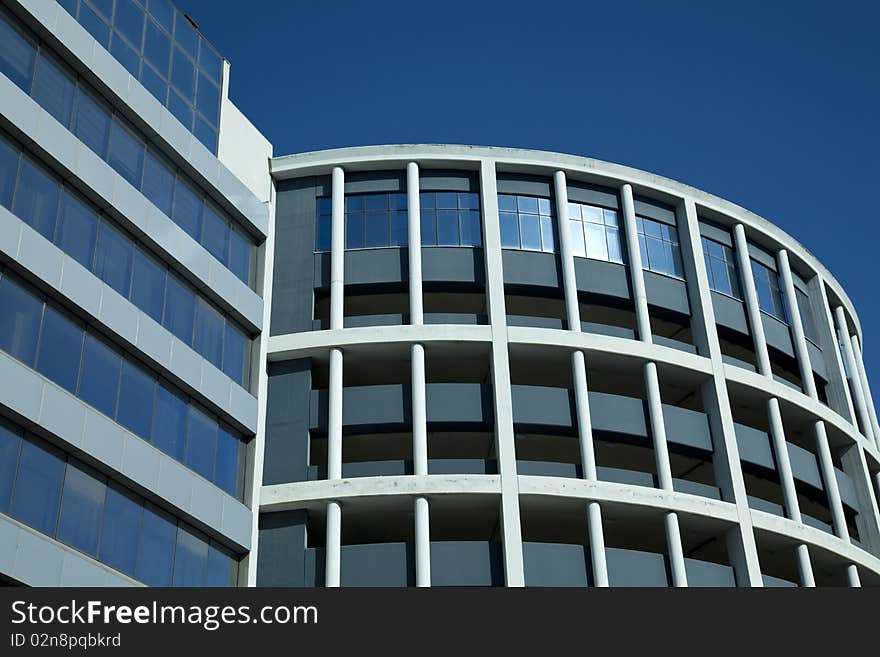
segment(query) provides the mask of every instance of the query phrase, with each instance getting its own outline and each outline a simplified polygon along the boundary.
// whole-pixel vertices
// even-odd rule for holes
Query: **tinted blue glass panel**
[[[130,296],[130,300],[139,308],[145,312],[158,323],[162,323],[162,317],[166,284],[164,268],[160,267],[156,262],[139,248],[135,248],[133,255],[132,287]]]
[[[136,78],[138,77],[140,65],[140,55],[117,33],[111,34],[111,44],[110,51],[113,55],[126,69],[130,74]]]
[[[170,33],[173,33],[174,21],[174,10],[170,0],[149,0],[148,5],[148,10],[151,16]]]
[[[64,476],[65,464],[58,451],[42,441],[34,438],[22,441],[20,460],[10,513],[15,518],[38,531],[54,536]]]
[[[479,210],[479,195],[475,193],[459,193],[458,195],[459,207],[461,209]]]
[[[173,88],[169,90],[168,103],[168,108],[171,112],[188,130],[192,128],[194,113],[193,109],[189,102],[183,99],[179,92]]]
[[[408,212],[399,210],[390,212],[390,238],[389,242],[390,246],[406,246],[408,243]]]
[[[237,561],[227,551],[212,543],[209,548],[207,563],[207,575],[205,585],[209,587],[228,587],[236,585],[237,567]]]
[[[433,192],[420,192],[419,196],[420,200],[419,202],[420,206],[420,209],[432,209],[436,208],[436,194]]]
[[[240,492],[240,469],[239,462],[242,446],[242,442],[221,427],[219,434],[214,482],[232,496],[237,497]]]
[[[3,138],[0,138],[0,205],[11,209],[13,194],[15,188],[19,165],[19,151]]]
[[[70,14],[75,17],[77,12],[78,0],[59,0],[59,4]]]
[[[178,178],[175,184],[172,219],[194,239],[199,240],[201,221],[201,215],[203,203],[201,198],[194,189]]]
[[[464,210],[460,212],[461,244],[464,246],[481,246],[481,229],[480,212],[477,210]]]
[[[346,196],[344,200],[345,209],[345,213],[351,213],[363,211],[364,197],[360,195],[354,195],[352,196]]]
[[[421,220],[420,225],[421,241],[423,246],[433,246],[437,244],[436,212],[431,209],[421,209]]]
[[[538,214],[538,198],[523,196],[517,196],[517,208],[520,212],[525,213]]]
[[[244,378],[245,354],[248,342],[248,338],[230,323],[227,323],[225,327],[225,335],[223,359],[223,371],[236,383],[243,384]]]
[[[0,348],[30,367],[35,361],[43,309],[43,303],[38,297],[10,278],[9,274],[4,274],[0,280],[0,307],[3,311],[0,315]]]
[[[172,216],[172,205],[174,197],[175,177],[170,167],[163,162],[151,149],[147,149],[145,156],[143,179],[141,190],[146,197],[160,210],[168,216]],[[182,213],[187,199],[183,198],[181,211]],[[183,190],[185,195],[187,190]]]
[[[145,152],[145,144],[137,137],[122,123],[120,119],[115,117],[111,125],[111,130],[107,161],[114,169],[136,188],[140,190]]]
[[[552,214],[551,204],[549,199],[543,198],[539,198],[538,201],[539,213],[548,216]]]
[[[141,68],[139,79],[146,89],[164,106],[166,102],[168,90],[167,85],[167,81],[148,64],[144,63]]]
[[[223,343],[225,323],[223,316],[216,312],[205,300],[199,299],[196,314],[195,339],[195,349],[204,357],[218,368],[222,366]]]
[[[331,250],[332,234],[332,217],[328,215],[318,216],[316,232],[316,251],[322,252]]]
[[[112,18],[114,0],[89,0],[89,2],[109,23]],[[86,4],[81,2],[82,5]]]
[[[593,259],[608,260],[608,254],[605,230],[603,226],[588,222],[583,224],[586,243],[586,256]]]
[[[388,213],[382,213],[364,214],[364,247],[379,247],[388,246],[388,242],[389,238],[388,233]]]
[[[457,210],[447,210],[439,209],[437,212],[437,243],[442,246],[445,245],[455,246],[459,245],[458,214]],[[438,205],[439,205],[442,194],[438,194]]]
[[[195,93],[196,71],[194,64],[184,53],[180,48],[175,48],[172,55],[172,65],[171,80],[173,85],[180,91],[184,98],[193,98]]]
[[[193,129],[193,133],[200,142],[211,152],[216,152],[216,141],[217,133],[216,129],[209,124],[200,114],[195,117],[195,124]]]
[[[522,248],[528,250],[541,250],[541,233],[539,217],[537,215],[521,214],[519,216],[521,234]]]
[[[97,556],[97,551],[106,490],[106,484],[93,470],[75,461],[70,461],[67,465],[62,496],[61,510],[58,522],[57,538],[61,541],[93,556]]]
[[[501,243],[502,247],[515,248],[520,248],[520,243],[518,220],[518,215],[514,213],[505,213],[499,214],[500,223]]]
[[[131,285],[133,253],[133,243],[105,221],[101,221],[96,251],[94,272],[102,280],[124,297],[128,298]]]
[[[74,98],[75,86],[73,78],[63,71],[57,63],[44,52],[41,52],[37,61],[35,77],[31,94],[33,98],[65,127],[69,126]]]
[[[668,266],[667,257],[667,253],[663,242],[658,239],[649,237],[646,241],[648,256],[648,261],[651,269],[660,272],[666,272],[672,269]]]
[[[187,406],[186,402],[160,383],[157,388],[155,411],[155,417],[151,442],[159,449],[179,461],[183,461],[186,432]]]
[[[436,207],[439,209],[457,209],[458,205],[457,196],[456,192],[438,192],[436,195]]]
[[[65,190],[62,195],[60,223],[56,236],[56,244],[66,253],[91,271],[94,254],[97,231],[98,219],[94,212],[82,202]]]
[[[200,69],[214,80],[218,85],[221,81],[222,75],[222,57],[215,51],[211,47],[203,38],[200,43],[200,47],[198,63]]]
[[[103,518],[99,552],[98,556],[99,560],[124,573],[135,576],[138,546],[143,510],[142,499],[111,484],[107,487]]]
[[[102,158],[106,156],[110,132],[111,116],[110,110],[92,98],[92,96],[81,88],[77,88],[76,99],[72,124],[72,132],[94,152]]]
[[[137,579],[151,586],[170,586],[172,579],[172,570],[177,529],[174,519],[152,505],[146,504],[143,512],[142,527],[139,541],[136,574]]]
[[[175,13],[174,27],[175,29],[174,34],[175,40],[189,56],[195,59],[198,54],[198,33],[180,11]]]
[[[73,393],[76,389],[83,346],[84,332],[82,327],[52,307],[47,305],[43,321],[37,365],[37,370],[54,382]]]
[[[207,570],[208,542],[206,537],[200,534],[196,534],[194,530],[185,529],[181,524],[178,528],[174,564],[173,587],[198,587],[205,586]]]
[[[360,214],[345,214],[345,231],[346,242],[345,247],[348,249],[364,247],[364,215]]]
[[[105,48],[109,45],[110,35],[110,29],[108,23],[86,3],[81,2],[79,21],[84,28]]]
[[[152,423],[156,385],[155,379],[142,369],[130,361],[124,360],[122,365],[117,413],[117,421],[124,426],[139,436],[147,438],[151,436]]]
[[[83,400],[111,418],[115,418],[121,363],[121,357],[115,350],[91,334],[86,334],[82,370],[80,377],[78,396]]]
[[[192,292],[174,276],[169,274],[167,278],[165,301],[165,311],[163,321],[163,325],[186,344],[191,346],[193,338],[193,329],[195,310],[195,298]]]
[[[251,258],[253,251],[253,246],[247,237],[237,230],[234,229],[230,231],[230,252],[228,265],[233,274],[246,284],[250,285],[251,271]]]
[[[542,249],[546,252],[555,252],[555,243],[552,218],[548,216],[541,216],[541,223]]]
[[[516,196],[510,195],[498,195],[499,212],[508,212],[515,213],[517,210],[517,203]]]
[[[210,204],[206,204],[203,209],[202,220],[202,228],[201,243],[215,258],[224,263],[227,261],[227,257],[229,246],[229,227],[220,215]]]
[[[212,124],[216,125],[219,113],[220,103],[220,89],[211,81],[204,74],[200,73],[198,77],[198,92],[196,98],[196,109],[209,120]]]
[[[583,222],[572,219],[569,222],[571,250],[574,256],[585,257],[586,253],[584,237]]]
[[[57,221],[60,193],[60,185],[44,169],[25,157],[22,162],[18,185],[15,196],[13,212],[50,241],[53,240]]]
[[[116,0],[114,16],[114,26],[136,49],[140,49],[142,41],[144,29],[144,10],[130,0]]]
[[[388,194],[368,194],[363,196],[364,208],[365,212],[380,212],[388,208]]]
[[[5,513],[9,510],[16,474],[21,443],[20,434],[0,420],[0,512]]]
[[[29,94],[33,77],[36,54],[36,47],[28,40],[2,16],[0,20],[0,71],[14,83]]]
[[[171,49],[171,41],[168,35],[152,21],[147,22],[145,41],[144,44],[144,55],[146,60],[160,73],[167,78],[170,69]]]
[[[606,233],[608,249],[608,256],[610,261],[621,263],[623,262],[623,257],[620,232],[618,229],[610,227],[606,227]]]
[[[199,474],[209,480],[213,480],[214,466],[217,447],[218,427],[217,423],[191,405],[188,410],[188,426],[185,456],[185,464]]]

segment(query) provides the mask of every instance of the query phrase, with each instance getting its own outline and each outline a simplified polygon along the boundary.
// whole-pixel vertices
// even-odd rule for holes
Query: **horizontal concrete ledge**
[[[685,514],[704,517],[716,521],[736,523],[738,518],[735,504],[700,496],[641,486],[635,486],[605,481],[594,481],[543,476],[518,475],[518,487],[520,496],[560,497],[580,499],[584,501],[596,501],[610,504],[633,505],[653,509],[675,511]]]
[[[360,345],[401,344],[436,342],[491,342],[491,327],[475,325],[400,325],[398,326],[384,326],[362,327],[338,330],[310,331],[300,333],[270,336],[268,340],[268,361],[277,361],[305,357],[322,353],[333,347],[346,348]]]
[[[0,573],[31,587],[137,587],[143,584],[80,552],[34,530],[4,514],[0,514]]]
[[[813,548],[823,550],[839,556],[875,573],[880,574],[880,559],[870,554],[863,549],[826,532],[802,523],[797,523],[784,517],[762,511],[750,509],[753,529],[771,532],[791,539],[792,543],[804,543]]]
[[[723,364],[724,378],[729,382],[759,391],[767,397],[775,397],[786,404],[796,407],[813,416],[817,420],[821,420],[848,437],[855,443],[861,446],[870,457],[876,462],[880,462],[880,451],[851,424],[841,416],[831,409],[801,392],[775,380],[771,380],[755,372],[749,371],[734,365]]]
[[[260,512],[274,512],[307,507],[332,500],[359,499],[380,497],[426,495],[432,496],[465,494],[478,495],[501,495],[500,475],[427,475],[423,476],[405,475],[355,478],[279,484],[261,487]]]
[[[574,180],[616,187],[623,183],[629,183],[639,195],[676,205],[686,198],[692,199],[698,206],[725,216],[754,230],[778,248],[786,248],[792,258],[822,276],[840,299],[855,324],[860,338],[862,334],[860,323],[850,299],[829,270],[805,247],[794,238],[766,219],[731,202],[678,181],[627,166],[574,155],[516,148],[441,144],[394,144],[333,149],[275,157],[271,162],[271,175],[277,180],[329,173],[333,166],[341,166],[348,171],[390,169],[405,169],[407,162],[415,161],[424,167],[478,169],[481,160],[493,160],[498,169],[547,175],[562,169]]]
[[[44,39],[63,54],[68,54],[68,63],[80,72],[132,121],[179,166],[185,170],[216,201],[229,212],[251,233],[265,239],[269,226],[269,209],[207,148],[166,108],[108,52],[66,11],[56,3],[43,0],[19,0],[20,8],[16,12]]]

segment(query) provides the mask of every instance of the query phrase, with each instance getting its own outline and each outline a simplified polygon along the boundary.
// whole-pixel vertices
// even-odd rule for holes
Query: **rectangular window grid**
[[[677,278],[683,279],[683,269],[677,232],[675,227],[670,225],[647,218],[636,216],[636,222],[643,269]]]
[[[573,256],[583,257],[617,263],[624,263],[619,216],[616,210],[578,203],[569,202],[568,206],[569,216],[569,226],[571,237]]]
[[[702,236],[701,242],[710,289],[740,300],[742,297],[734,252],[730,247]]]
[[[502,248],[555,253],[555,213],[550,199],[531,196],[519,195],[499,194],[498,198],[501,239]]]

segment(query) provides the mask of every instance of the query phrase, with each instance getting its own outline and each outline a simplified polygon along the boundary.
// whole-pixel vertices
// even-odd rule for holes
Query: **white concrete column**
[[[847,568],[847,576],[848,582],[850,587],[861,587],[860,579],[857,568],[854,564],[850,564]]]
[[[798,565],[798,569],[800,581],[802,587],[812,588],[816,586],[815,579],[811,565],[811,561],[807,544],[799,544],[796,549],[796,556]]]
[[[644,281],[643,266],[639,244],[632,188],[630,184],[623,184],[620,189],[622,204],[628,260],[636,315],[639,334],[639,339],[650,344],[652,340],[652,334]]]
[[[415,325],[423,325],[422,259],[421,254],[420,213],[420,194],[419,167],[414,161],[407,164],[408,237],[409,277],[410,322]]]
[[[855,335],[852,336],[852,347],[860,379],[868,408],[872,429],[880,449],[880,424],[877,417],[876,408],[870,388],[858,337]]]
[[[783,249],[777,252],[777,264],[783,285],[783,291],[790,319],[790,324],[793,334],[795,350],[805,393],[813,399],[817,399],[817,392],[810,358],[792,277],[787,251]]]
[[[341,167],[334,167],[332,171],[332,181],[331,204],[332,211],[331,224],[331,276],[330,309],[330,328],[334,330],[343,329],[344,279],[344,258],[345,240],[344,209],[345,198],[344,193],[345,189],[344,172]]]
[[[491,365],[495,419],[496,449],[501,486],[501,523],[505,568],[506,585],[512,587],[525,586],[522,547],[522,541],[513,421],[511,384],[508,353],[503,267],[497,197],[497,189],[494,160],[482,159],[480,163],[481,203],[483,210],[483,232],[486,290],[492,340]]]
[[[870,415],[868,411],[867,403],[861,383],[852,347],[852,342],[843,307],[838,305],[834,310],[837,328],[845,362],[852,388],[854,402],[859,421],[862,427],[862,433],[871,441],[875,441]]]
[[[778,398],[774,397],[768,400],[768,410],[770,434],[777,463],[779,477],[783,492],[785,507],[788,517],[792,520],[799,523],[802,521],[796,489],[790,462],[790,457],[787,446]]]
[[[557,170],[554,175],[557,222],[557,231],[559,236],[560,252],[567,320],[569,330],[580,332],[581,328],[577,287],[576,274],[574,264],[569,223],[567,185],[565,173]]]
[[[425,497],[417,497],[415,501],[415,557],[416,587],[431,587],[431,569],[430,550],[429,503]]]
[[[341,582],[341,509],[339,503],[335,501],[330,501],[327,506],[326,520],[325,575],[325,587],[339,587]]]
[[[672,579],[672,585],[675,587],[688,587],[684,556],[681,542],[678,515],[674,512],[669,512],[664,515],[664,520],[668,545]]]
[[[828,397],[831,408],[851,423],[855,423],[856,412],[847,382],[847,378],[843,361],[844,357],[839,342],[834,318],[825,288],[824,281],[820,275],[816,275],[809,283],[810,294],[814,304],[813,308],[819,321],[818,326],[821,348],[825,357],[829,384],[827,388]]]
[[[593,572],[594,586],[604,588],[609,586],[604,536],[600,504],[594,501],[587,504],[587,516],[588,532],[590,544],[591,562]]]
[[[753,340],[757,361],[759,373],[772,379],[772,373],[758,298],[753,276],[747,241],[743,225],[735,224],[734,231],[735,252],[744,290],[744,300]]]
[[[824,484],[830,510],[832,515],[834,533],[842,540],[849,543],[850,539],[848,531],[837,479],[834,469],[832,457],[824,422],[819,420],[814,423],[814,428],[816,439],[818,462]]]

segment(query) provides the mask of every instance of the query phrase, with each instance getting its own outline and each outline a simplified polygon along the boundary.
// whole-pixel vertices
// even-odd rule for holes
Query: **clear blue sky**
[[[856,305],[865,331],[866,358],[873,386],[880,395],[880,313],[876,301],[878,282],[880,147],[880,2],[703,2],[463,1],[425,2],[325,0],[176,0],[199,24],[202,31],[231,63],[230,97],[274,144],[276,154],[364,144],[436,142],[526,147],[584,155],[640,168],[680,180],[738,203],[776,223],[810,249],[837,277]]]

